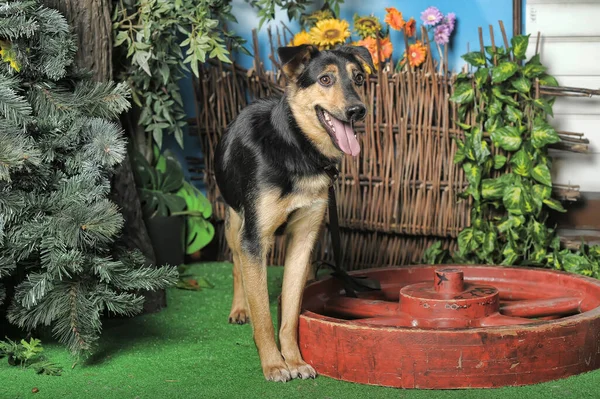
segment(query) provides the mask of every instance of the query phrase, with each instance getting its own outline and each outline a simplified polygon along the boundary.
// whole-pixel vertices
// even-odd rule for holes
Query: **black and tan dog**
[[[353,128],[353,122],[365,118],[366,108],[355,89],[365,82],[367,72],[374,68],[369,52],[363,47],[344,46],[334,50],[320,51],[310,44],[294,47],[282,47],[278,51],[284,73],[289,83],[282,97],[259,100],[245,108],[232,123],[217,146],[215,158],[216,181],[227,206],[226,237],[233,255],[234,296],[229,322],[241,324],[251,321],[264,375],[267,380],[286,381],[292,378],[315,378],[315,370],[302,360],[297,341],[298,320],[302,295],[310,267],[310,255],[325,213],[330,178],[324,169],[340,162],[343,153],[356,156],[361,150]],[[287,242],[281,306],[280,351],[277,346],[270,314],[267,284],[266,257],[278,228],[285,224]]]

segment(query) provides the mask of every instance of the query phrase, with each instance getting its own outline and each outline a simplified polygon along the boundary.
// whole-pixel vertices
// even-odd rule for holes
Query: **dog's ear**
[[[311,59],[315,57],[319,52],[318,48],[312,45],[308,45],[304,44],[304,45],[289,47],[282,47],[278,48],[278,54],[282,65],[282,69],[287,78],[291,80],[295,80],[300,75]]]
[[[375,69],[371,55],[369,51],[366,47],[362,46],[341,46],[338,50],[354,56],[358,62],[363,68],[367,74],[371,74]]]

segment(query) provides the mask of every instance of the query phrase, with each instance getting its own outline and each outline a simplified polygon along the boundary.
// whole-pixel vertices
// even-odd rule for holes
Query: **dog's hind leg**
[[[231,309],[229,316],[229,323],[236,324],[246,324],[249,320],[249,315],[246,297],[242,281],[240,251],[241,251],[241,241],[240,236],[242,225],[242,218],[233,210],[227,207],[225,222],[225,236],[232,253],[233,263],[233,297]]]
[[[298,322],[303,290],[310,270],[310,257],[322,223],[326,207],[326,202],[317,202],[311,206],[299,209],[291,217],[286,231],[287,237],[287,242],[281,306],[282,310],[279,337],[282,354],[293,378],[314,378],[316,374],[315,370],[302,359],[298,345]]]

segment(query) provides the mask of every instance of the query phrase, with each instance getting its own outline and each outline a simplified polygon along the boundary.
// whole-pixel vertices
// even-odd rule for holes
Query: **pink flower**
[[[437,7],[436,7],[430,6],[432,7],[429,7],[421,13],[421,21],[422,19],[424,25],[434,26],[438,23],[443,20],[443,15]]]
[[[445,19],[447,25],[448,25],[450,35],[453,31],[455,26],[456,19],[456,17],[455,13],[451,12],[452,13],[448,13]]]
[[[443,45],[448,44],[451,31],[450,27],[445,24],[441,24],[434,28],[434,41],[439,45]]]

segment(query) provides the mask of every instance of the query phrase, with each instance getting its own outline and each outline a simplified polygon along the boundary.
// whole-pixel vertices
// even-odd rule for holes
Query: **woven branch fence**
[[[442,241],[446,248],[455,249],[458,233],[470,223],[470,200],[458,200],[457,195],[468,185],[463,170],[452,161],[457,148],[451,136],[462,135],[460,128],[454,124],[456,108],[448,99],[452,94],[454,77],[444,66],[440,67],[432,61],[430,46],[425,33],[422,40],[427,46],[427,61],[419,68],[406,67],[400,72],[381,69],[367,81],[361,94],[369,109],[366,119],[356,127],[361,145],[360,157],[344,157],[336,186],[344,266],[349,270],[409,264],[419,262],[425,249],[435,241]],[[196,105],[196,125],[205,155],[205,177],[209,199],[214,205],[214,219],[222,260],[230,259],[223,228],[225,205],[214,180],[214,149],[225,128],[246,105],[256,98],[283,94],[285,83],[273,48],[281,45],[282,34],[273,35],[269,32],[273,70],[267,71],[260,59],[257,37],[254,33],[254,67],[248,70],[232,65],[215,62],[201,71],[201,78],[194,82]],[[313,255],[314,259],[332,261],[328,229],[323,229]],[[268,259],[268,265],[283,265],[285,252],[283,237],[277,237]]]

